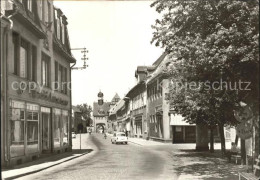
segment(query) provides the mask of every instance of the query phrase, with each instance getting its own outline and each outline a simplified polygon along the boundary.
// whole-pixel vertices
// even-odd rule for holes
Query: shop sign
[[[41,99],[55,103],[63,105],[66,105],[64,106],[68,105],[68,101],[67,100],[63,100],[63,99],[56,96],[52,95],[52,93],[45,90],[40,91],[32,90],[30,94],[31,94],[31,97]]]
[[[238,136],[239,137],[242,139],[248,139],[252,137],[252,133],[253,133],[251,124],[247,123],[240,123],[236,128],[236,133]]]
[[[249,106],[244,106],[246,107],[242,107],[237,110],[234,110],[234,115],[237,121],[242,122],[240,123],[244,123],[247,122],[252,121],[253,115],[253,113]]]

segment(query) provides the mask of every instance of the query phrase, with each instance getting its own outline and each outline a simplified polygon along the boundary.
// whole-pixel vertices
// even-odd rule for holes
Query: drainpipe
[[[71,76],[72,68],[76,65],[76,61],[70,68],[70,126],[69,126],[70,128],[69,132],[70,130],[69,137],[69,143],[71,146],[70,152],[71,150],[72,152],[72,139],[71,134],[72,120],[72,90],[71,92],[72,86],[71,82],[72,80],[72,74]]]
[[[7,163],[9,159],[8,154],[8,136],[7,132],[9,132],[8,129],[8,107],[9,103],[7,103],[8,99],[7,87],[8,77],[7,61],[8,59],[8,47],[7,49],[8,43],[7,39],[8,35],[8,31],[12,28],[9,28],[12,26],[8,27],[5,27],[3,31],[3,44],[7,44],[4,46],[3,47],[3,73],[4,77],[3,82],[3,87],[2,87],[4,91],[4,104],[3,108],[4,116],[4,128],[7,130],[5,134],[4,135],[4,145],[5,151],[4,158]],[[11,20],[8,19],[8,21],[10,22],[10,26],[11,24]],[[1,16],[1,20],[2,18],[4,16]]]
[[[10,23],[10,25],[9,27],[5,27],[3,31],[3,41],[6,42],[6,47],[4,47],[4,51],[3,66],[3,73],[5,76],[3,83],[4,95],[4,103],[5,105],[3,106],[4,118],[4,127],[7,132],[9,132],[8,124],[8,120],[9,108],[7,88],[8,88],[8,68],[7,61],[9,57],[8,43],[8,33],[13,27],[13,22],[11,19],[13,16],[17,14],[18,10],[17,8],[14,13],[10,15],[6,18]],[[9,151],[8,145],[9,147],[9,133],[5,133],[4,139],[5,147],[5,152],[4,157],[6,162],[9,162],[10,158]],[[5,15],[1,15],[1,20],[4,16]]]

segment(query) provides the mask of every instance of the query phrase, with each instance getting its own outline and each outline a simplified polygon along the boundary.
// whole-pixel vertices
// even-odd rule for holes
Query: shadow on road
[[[199,179],[224,179],[229,180],[234,179],[238,179],[238,172],[241,171],[245,170],[245,167],[231,163],[229,163],[226,159],[221,157],[221,152],[219,151],[215,151],[215,153],[205,152],[198,152],[194,150],[181,150],[181,151],[173,153],[172,155],[172,159],[176,162],[181,162],[183,163],[173,164],[173,167],[176,171],[179,177],[196,177]]]

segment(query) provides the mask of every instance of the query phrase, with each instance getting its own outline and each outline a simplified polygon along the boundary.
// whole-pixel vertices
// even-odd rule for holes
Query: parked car
[[[127,138],[125,133],[123,132],[116,132],[116,134],[115,132],[111,138],[111,143],[113,144],[116,143],[114,144],[123,143],[127,144],[128,142],[128,138]]]
[[[74,132],[72,132],[72,138],[76,138],[76,133]]]

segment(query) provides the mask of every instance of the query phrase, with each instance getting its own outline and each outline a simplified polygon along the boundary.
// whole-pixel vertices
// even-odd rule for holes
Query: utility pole
[[[75,70],[81,70],[86,69],[87,66],[88,68],[88,65],[86,65],[86,60],[88,60],[87,56],[86,58],[86,53],[90,52],[87,50],[86,50],[85,46],[84,48],[73,48],[70,50],[81,50],[81,53],[83,53],[83,58],[80,59],[84,61],[83,67],[73,67],[70,69]]]

